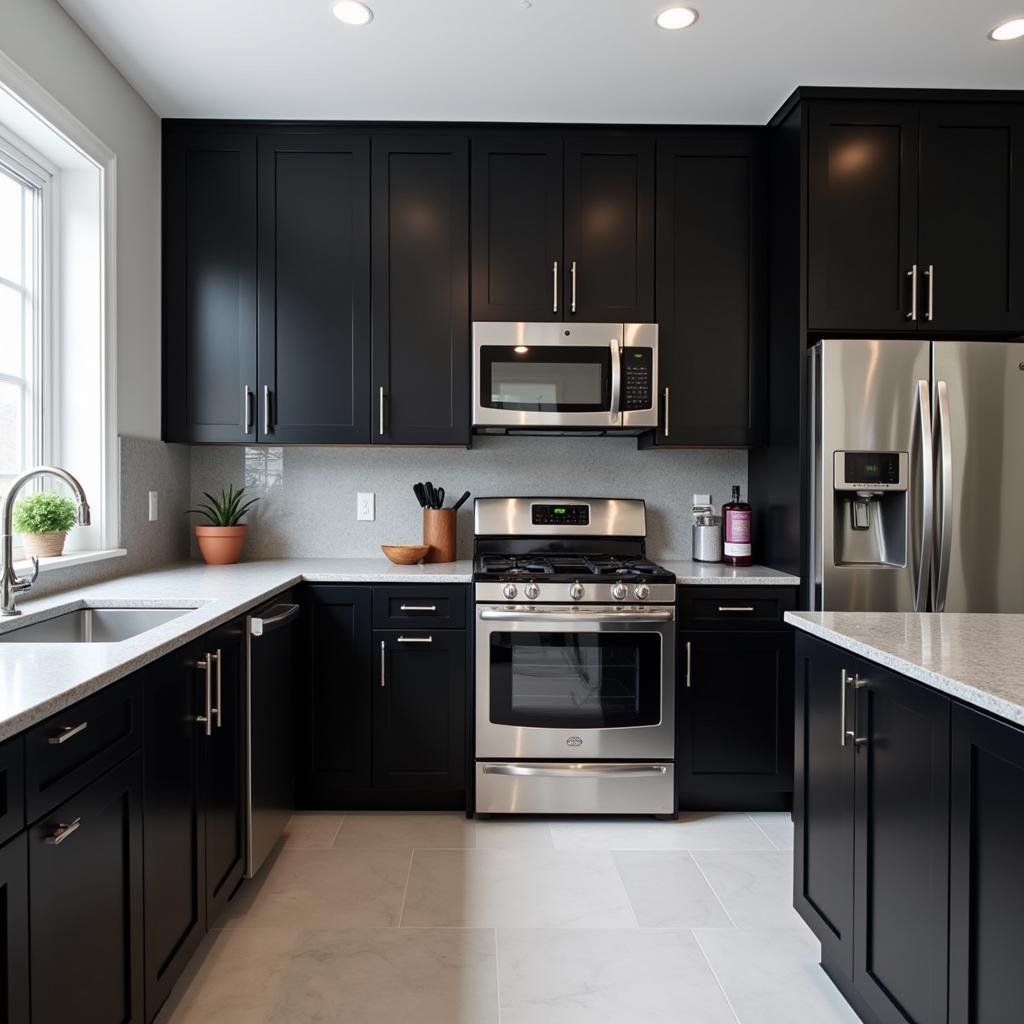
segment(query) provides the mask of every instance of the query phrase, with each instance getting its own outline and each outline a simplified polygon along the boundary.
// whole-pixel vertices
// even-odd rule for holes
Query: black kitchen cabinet
[[[29,884],[26,833],[20,833],[0,847],[0,1024],[21,1024],[29,1020]]]
[[[61,1024],[71,1018],[95,1024],[142,1024],[144,1012],[141,764],[136,753],[40,820],[29,831],[31,979],[31,1019],[34,1024]]]
[[[472,319],[478,321],[546,321],[563,317],[562,286],[567,272],[563,257],[562,139],[548,136],[529,138],[517,136],[483,136],[472,139]]]
[[[760,136],[749,133],[702,137],[670,136],[658,141],[658,166],[656,271],[659,344],[660,423],[650,439],[657,446],[752,445],[763,443],[765,431],[765,281],[764,168],[760,155]]]
[[[377,789],[422,790],[463,790],[465,785],[466,667],[466,633],[460,629],[415,630],[375,630],[373,634],[375,667],[373,675],[380,684],[373,686],[373,785]]]
[[[25,789],[24,769],[25,753],[23,737],[14,737],[0,745],[0,845],[20,831],[25,826]]]
[[[255,442],[257,291],[257,168],[255,135],[236,132],[181,130],[164,134],[163,279],[163,433],[165,441],[194,442]]]
[[[467,444],[469,437],[469,314],[468,141],[464,136],[382,136],[372,139],[372,353],[373,441],[403,444]]]
[[[793,637],[788,627],[770,632],[681,632],[681,683],[678,693],[679,743],[676,760],[678,797],[680,810],[766,807],[788,808],[793,780]]]
[[[646,138],[568,138],[564,148],[564,247],[566,267],[563,283],[564,319],[585,322],[651,322],[654,317],[654,142]]]
[[[950,1023],[1003,1024],[1017,1019],[1024,999],[1024,978],[1019,963],[1021,908],[1024,904],[1024,882],[1020,869],[1020,852],[1024,838],[1024,731],[974,710],[954,705],[952,719],[951,760],[949,1010]]]
[[[368,443],[370,439],[370,216],[369,137],[358,134],[320,131],[304,133],[259,135],[259,270],[258,395],[252,395],[249,413],[261,443]]]

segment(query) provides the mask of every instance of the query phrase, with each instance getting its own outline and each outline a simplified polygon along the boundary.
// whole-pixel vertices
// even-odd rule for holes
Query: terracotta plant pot
[[[22,535],[22,541],[25,552],[29,557],[50,557],[62,555],[67,534],[65,531],[49,531],[51,532],[27,533]]]
[[[213,565],[233,564],[238,562],[247,536],[247,525],[241,525],[230,527],[206,526],[196,525],[195,530],[198,547],[206,563]]]

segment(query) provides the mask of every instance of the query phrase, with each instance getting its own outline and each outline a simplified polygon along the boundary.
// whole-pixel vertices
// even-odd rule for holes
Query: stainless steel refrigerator
[[[1024,612],[1024,342],[933,342],[909,340],[824,340],[809,352],[810,472],[812,609],[821,610]]]

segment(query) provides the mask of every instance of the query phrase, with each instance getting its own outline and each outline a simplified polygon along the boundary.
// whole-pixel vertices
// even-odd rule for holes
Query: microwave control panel
[[[622,349],[621,360],[621,391],[620,406],[622,411],[646,410],[653,407],[652,379],[653,375],[653,349],[649,347],[630,346]]]

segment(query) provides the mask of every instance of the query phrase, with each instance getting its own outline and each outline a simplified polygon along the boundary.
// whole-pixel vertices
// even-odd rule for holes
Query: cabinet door
[[[306,655],[303,681],[296,700],[297,806],[304,809],[328,809],[344,807],[348,791],[371,788],[371,685],[371,588],[325,585],[304,588],[300,632]]]
[[[657,311],[662,415],[654,440],[658,445],[753,445],[763,442],[765,393],[764,353],[764,259],[761,190],[762,176],[755,137],[700,140],[665,140],[659,145],[657,220]]]
[[[203,724],[196,719],[204,710],[205,696],[195,648],[189,644],[139,671],[139,688],[144,702],[143,783],[145,862],[144,870],[146,955],[145,962],[147,1019],[153,1018],[205,934],[205,871],[202,857],[204,820],[200,795],[199,772],[201,745],[205,741]]]
[[[919,220],[919,262],[928,275],[922,279],[922,310],[928,328],[938,331],[1020,331],[1024,327],[1024,107],[1008,104],[925,105],[922,109]]]
[[[848,718],[855,730],[856,804],[854,887],[854,986],[883,1024],[942,1024],[947,1018],[948,865],[950,702],[947,697],[878,666],[858,661],[852,666],[857,675],[848,697],[856,700]]]
[[[215,656],[211,672],[213,719],[209,736],[202,736],[201,788],[205,825],[205,852],[206,928],[212,928],[243,875],[245,863],[245,808],[244,775],[245,738],[244,675],[244,620],[238,618],[205,637],[201,643],[205,657]]]
[[[419,136],[406,138],[388,136],[373,139],[373,214],[372,439],[378,442],[404,444],[467,444],[469,436],[468,140],[464,138]]]
[[[29,1020],[29,918],[27,836],[22,832],[0,848],[0,980],[0,1024],[21,1024]]]
[[[796,664],[794,798],[795,847],[794,852],[794,907],[822,943],[822,958],[852,978],[853,954],[854,745],[846,735],[850,709],[844,722],[844,709],[849,695],[843,671],[853,663],[840,650],[798,634]]]
[[[654,314],[654,140],[599,138],[566,141],[564,152],[565,239],[564,246],[566,265],[563,283],[564,319],[585,322],[652,322]]]
[[[724,807],[726,803],[744,806],[761,796],[776,794],[784,798],[792,789],[793,745],[793,635],[786,630],[768,633],[691,633],[682,635],[682,682],[678,707],[679,737],[677,772],[680,809]]]
[[[472,321],[542,321],[562,319],[564,312],[561,295],[562,280],[566,272],[562,257],[562,140],[544,137],[532,139],[481,137],[472,141]]]
[[[259,329],[259,441],[270,443],[365,443],[369,442],[370,396],[369,138],[355,134],[319,133],[260,136]]]
[[[196,132],[168,133],[164,138],[163,369],[164,440],[182,442],[255,442],[256,340],[257,314],[257,168],[255,136],[242,132]]]
[[[814,331],[856,330],[873,331],[915,330],[919,322],[911,322],[911,269],[916,260],[918,108],[892,103],[868,104],[847,102],[813,105],[810,112],[808,206],[808,327]]]
[[[32,1024],[62,1024],[71,1019],[97,1024],[143,1024],[142,814],[139,757],[136,753],[42,819],[29,833],[31,988]]]
[[[952,716],[951,784],[949,1021],[977,1024],[1004,1024],[1018,1019],[1024,1000],[1024,973],[1020,968],[1021,909],[1024,905],[1024,877],[1020,869],[1020,852],[1024,845],[1024,731],[975,711],[954,705]]]
[[[377,789],[426,790],[462,789],[465,781],[465,632],[461,630],[374,631],[375,680],[373,718],[374,729],[373,784]]]

